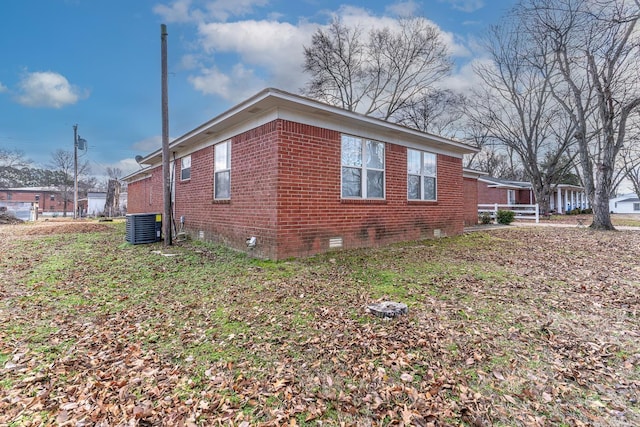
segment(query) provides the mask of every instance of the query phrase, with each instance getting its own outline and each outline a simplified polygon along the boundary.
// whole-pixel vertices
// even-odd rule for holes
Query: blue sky
[[[305,76],[302,72],[302,50],[318,26],[326,25],[333,16],[341,16],[345,22],[366,26],[383,25],[396,15],[409,12],[426,17],[440,28],[457,64],[456,72],[443,84],[463,91],[475,82],[470,64],[483,58],[476,42],[488,25],[496,23],[516,0],[425,0],[421,1],[299,0],[1,0],[0,10],[0,147],[20,150],[38,166],[47,166],[55,149],[73,150],[73,125],[78,124],[79,134],[88,141],[88,151],[80,158],[89,160],[94,175],[101,176],[106,166],[119,167],[125,174],[136,169],[135,155],[148,153],[159,147],[161,138],[160,24],[165,23],[168,29],[169,123],[171,139],[181,135],[266,87],[274,87],[296,93],[304,85]]]

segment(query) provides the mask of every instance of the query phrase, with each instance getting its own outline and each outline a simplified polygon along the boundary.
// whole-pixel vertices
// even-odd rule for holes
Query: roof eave
[[[253,96],[170,142],[169,149],[173,151],[184,143],[206,135],[213,135],[217,133],[215,128],[244,121],[259,113],[264,113],[278,107],[288,107],[308,112],[309,114],[316,113],[333,114],[368,125],[380,130],[395,132],[430,142],[430,144],[441,147],[451,152],[461,155],[479,152],[480,149],[458,141],[427,133],[372,117],[346,110],[314,100],[273,88],[266,88]],[[142,158],[139,164],[151,166],[156,165],[162,161],[162,149],[158,149]],[[138,170],[135,174],[141,173]]]

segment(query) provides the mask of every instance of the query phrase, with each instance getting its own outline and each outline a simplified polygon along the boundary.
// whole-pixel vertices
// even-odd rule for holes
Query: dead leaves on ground
[[[242,275],[232,269],[222,288],[184,287],[179,272],[184,263],[226,262],[220,255],[186,246],[181,249],[196,256],[160,260],[164,265],[139,302],[134,295],[114,292],[113,299],[124,308],[99,314],[100,307],[81,305],[72,313],[52,306],[30,305],[29,295],[40,291],[36,285],[27,294],[4,292],[0,318],[5,326],[0,333],[0,425],[137,425],[141,426],[178,425],[348,425],[488,426],[498,424],[530,426],[565,425],[635,425],[639,422],[640,360],[637,288],[640,282],[640,235],[631,233],[596,233],[585,230],[538,230],[518,229],[360,252],[347,252],[298,263],[263,266],[243,260]],[[371,286],[357,272],[364,267],[394,272],[395,286],[408,286],[409,315],[388,321],[368,316],[363,307],[373,298]],[[82,274],[69,273],[73,279],[59,284],[61,290],[89,297],[90,268],[83,266]],[[15,277],[27,278],[28,254],[13,254]],[[105,248],[105,257],[117,256],[118,234]],[[430,277],[421,272],[429,263],[446,265]],[[474,265],[466,274],[454,269],[455,265]],[[191,300],[174,292],[193,292]]]

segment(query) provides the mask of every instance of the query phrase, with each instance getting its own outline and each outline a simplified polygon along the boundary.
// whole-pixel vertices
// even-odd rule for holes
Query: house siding
[[[260,257],[276,258],[276,235],[277,229],[276,200],[278,164],[277,159],[277,122],[271,122],[231,138],[231,173],[230,177],[231,195],[230,200],[214,200],[214,147],[210,146],[191,154],[191,180],[176,182],[175,206],[176,218],[185,217],[184,229],[195,237],[203,235],[206,240],[220,242],[239,249],[246,249],[246,239],[252,236],[257,236],[261,245],[255,250]],[[180,176],[179,162],[177,162],[176,176]]]
[[[162,184],[163,180],[162,167],[160,166],[147,171],[147,177],[127,184],[127,189],[130,196],[128,199],[127,208],[128,213],[160,213],[164,211],[163,198],[163,188]]]
[[[478,221],[478,182],[477,178],[465,178],[463,180],[464,208],[464,222],[465,226],[477,225]]]
[[[246,239],[255,235],[257,244],[253,252],[256,256],[275,259],[312,255],[330,250],[329,239],[341,237],[343,248],[371,247],[401,241],[462,233],[466,215],[463,209],[463,194],[462,161],[459,157],[437,154],[438,201],[434,202],[407,201],[407,147],[386,143],[385,200],[341,199],[341,132],[281,119],[277,119],[231,138],[231,199],[227,201],[213,200],[213,147],[209,146],[191,153],[191,180],[176,182],[175,207],[176,217],[185,216],[185,231],[196,237],[202,235],[207,240],[218,241],[246,251]],[[161,206],[161,168],[155,168],[150,178],[129,184],[129,213],[153,210]],[[158,192],[158,204],[140,205],[138,195],[151,189]],[[180,177],[179,160],[176,164],[176,176]]]
[[[491,188],[486,182],[477,181],[477,197],[478,203],[483,204],[507,204],[507,190],[503,188]]]
[[[7,189],[3,190],[0,190],[0,201],[9,202],[38,203],[38,208],[39,214],[53,213],[60,214],[64,213],[64,200],[62,192],[46,190],[16,190]],[[67,200],[67,212],[73,214],[73,194],[71,194],[71,200]],[[40,200],[35,200],[37,195]],[[53,195],[54,201],[50,200]]]
[[[277,258],[311,255],[329,250],[329,239],[338,237],[342,238],[343,248],[371,247],[395,242],[435,236],[433,231],[439,228],[441,235],[459,234],[463,228],[462,197],[462,159],[438,155],[438,202],[408,202],[407,197],[407,148],[394,144],[386,143],[386,200],[341,199],[341,132],[281,120],[279,154],[278,210],[278,245]]]

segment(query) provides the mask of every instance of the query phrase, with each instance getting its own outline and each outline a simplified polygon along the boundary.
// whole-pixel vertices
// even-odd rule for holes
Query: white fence
[[[5,211],[19,219],[26,221],[33,221],[37,219],[37,208],[33,202],[2,201],[0,201],[0,211]]]
[[[518,204],[514,205],[504,204],[478,204],[478,214],[481,215],[487,212],[495,222],[498,210],[506,210],[515,212],[515,219],[530,219],[535,220],[536,223],[539,223],[539,204],[530,205]]]

